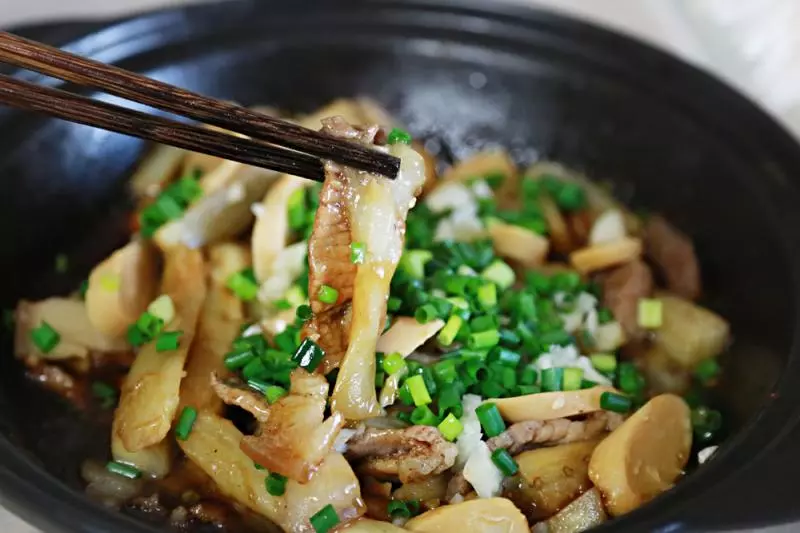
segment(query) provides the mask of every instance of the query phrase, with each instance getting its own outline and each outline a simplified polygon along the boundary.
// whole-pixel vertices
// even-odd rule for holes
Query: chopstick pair
[[[186,124],[57,89],[39,86],[7,75],[0,75],[0,103],[21,109],[42,112],[59,118],[189,150],[320,181],[324,179],[323,159],[329,159],[345,165],[394,179],[399,169],[399,159],[380,152],[244,108],[238,105],[204,96],[116,67],[81,57],[46,45],[4,32],[0,32],[0,61],[67,81],[103,90],[109,94],[250,137],[244,138],[192,124]]]

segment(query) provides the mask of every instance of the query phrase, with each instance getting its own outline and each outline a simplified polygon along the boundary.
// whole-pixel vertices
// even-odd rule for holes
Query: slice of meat
[[[471,485],[464,476],[463,472],[458,472],[450,479],[448,483],[445,497],[447,501],[451,501],[454,497],[467,495],[472,489]]]
[[[440,474],[453,466],[458,452],[456,445],[447,441],[436,428],[429,426],[413,426],[405,429],[388,429],[382,430],[370,428],[360,434],[353,437],[348,443],[347,458],[358,463],[357,469],[365,474],[380,478],[397,478],[404,483],[419,481],[433,475]]]
[[[253,392],[225,385],[216,380],[212,384],[224,403],[238,406],[252,413],[260,423],[257,435],[243,437],[241,444],[242,451],[255,462],[272,472],[278,473],[301,483],[307,483],[331,451],[336,438],[344,423],[343,417],[338,413],[334,413],[325,420],[324,416],[328,394],[329,385],[323,376],[309,373],[300,368],[292,372],[290,394],[271,405],[260,395]]]
[[[646,254],[655,264],[671,292],[690,300],[695,300],[701,292],[701,284],[699,264],[692,241],[685,235],[660,216],[653,216],[648,219],[645,227],[644,236]]]
[[[564,418],[547,421],[531,420],[514,424],[501,434],[488,440],[487,444],[492,451],[501,448],[507,449],[511,454],[515,455],[535,446],[551,446],[592,439],[605,432],[612,431],[622,423],[624,417],[614,412],[600,411],[590,415],[583,420],[572,420]]]
[[[653,290],[653,277],[650,269],[644,262],[637,260],[623,265],[613,270],[602,279],[603,304],[611,310],[615,318],[619,321],[628,337],[632,339],[641,337],[641,329],[638,325],[637,315],[639,299],[649,297]]]
[[[360,420],[376,416],[382,412],[377,400],[374,380],[376,343],[383,329],[390,281],[402,254],[406,215],[425,179],[425,161],[407,145],[398,144],[382,149],[402,159],[398,178],[391,180],[327,162],[325,166],[326,179],[321,194],[313,231],[309,241],[309,296],[314,316],[304,329],[304,335],[315,338],[327,353],[320,371],[327,372],[339,366],[340,370],[332,396],[331,407],[349,419]],[[371,146],[380,132],[379,128],[354,128],[340,118],[324,119],[323,131],[329,134]],[[351,244],[356,242],[365,246],[365,260],[360,264],[351,263]],[[329,303],[320,300],[319,293],[323,286],[333,287],[338,293],[336,301]]]

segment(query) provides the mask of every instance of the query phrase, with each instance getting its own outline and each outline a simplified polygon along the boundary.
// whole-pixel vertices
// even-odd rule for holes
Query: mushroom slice
[[[464,531],[490,533],[529,533],[530,530],[527,521],[521,512],[510,500],[503,498],[486,498],[466,501],[456,504],[443,506],[424,513],[408,521],[404,527],[411,532],[433,533],[449,533],[453,531]]]
[[[341,454],[332,452],[326,458],[309,482],[305,483],[289,480],[285,491],[286,513],[281,523],[286,531],[309,533],[316,531],[310,521],[311,517],[327,505],[333,506],[339,519],[344,522],[358,518],[365,513],[366,507],[362,499],[359,481],[349,464]]]
[[[526,267],[536,267],[544,264],[549,250],[549,241],[535,232],[525,228],[493,220],[488,226],[488,231],[498,255],[513,260]]]
[[[491,401],[496,405],[504,419],[512,423],[523,422],[531,420],[551,420],[587,414],[602,410],[600,406],[600,398],[604,392],[617,392],[613,387],[594,387],[593,388],[574,391],[539,393],[509,398],[495,399]]]
[[[15,329],[14,344],[15,355],[19,358],[31,356],[47,360],[56,360],[74,358],[88,358],[90,352],[119,352],[131,349],[126,341],[103,334],[91,324],[84,302],[62,298],[51,298],[37,302],[20,301],[15,312]],[[47,353],[43,353],[31,340],[31,331],[43,323],[47,323],[61,336],[58,344]]]
[[[690,456],[692,440],[692,430],[689,406],[679,397],[668,393],[653,398],[599,444],[592,455],[589,465],[589,475],[593,483],[603,494],[609,514],[617,516],[630,512],[673,486],[674,482],[681,476]]]
[[[389,354],[394,353],[399,353],[404,357],[409,355],[435,335],[445,325],[444,321],[436,319],[421,325],[414,317],[398,317],[393,322],[391,326],[379,339],[376,348],[378,352]]]
[[[113,254],[93,269],[89,277],[85,300],[88,317],[95,328],[103,334],[114,337],[123,337],[129,326],[136,321],[155,297],[159,279],[157,251],[148,241],[134,240]]]
[[[626,237],[613,242],[602,243],[577,250],[570,254],[570,261],[574,268],[583,274],[586,274],[633,261],[641,257],[642,251],[642,243],[640,239]]]

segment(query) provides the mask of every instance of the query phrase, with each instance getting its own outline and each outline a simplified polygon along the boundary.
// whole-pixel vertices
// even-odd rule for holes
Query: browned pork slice
[[[551,446],[592,439],[606,432],[612,431],[622,423],[623,417],[616,413],[605,411],[599,411],[590,415],[582,420],[572,420],[564,418],[546,421],[532,420],[514,424],[501,434],[488,440],[487,444],[492,451],[499,448],[504,448],[514,455],[536,446]]]
[[[653,290],[653,280],[651,270],[644,262],[636,260],[618,267],[605,276],[602,281],[603,297],[603,304],[611,310],[615,318],[622,326],[628,338],[635,338],[641,335],[637,317],[639,300],[650,296]]]
[[[403,429],[380,429],[370,428],[348,440],[346,456],[350,461],[357,463],[357,469],[363,473],[380,479],[397,478],[404,483],[419,481],[447,470],[453,466],[458,452],[456,445],[447,441],[436,428],[429,426],[414,426]]]
[[[314,316],[304,329],[304,334],[319,343],[327,355],[319,370],[326,373],[338,367],[339,373],[332,397],[332,409],[355,421],[376,416],[382,412],[376,396],[374,379],[376,343],[383,329],[390,281],[402,254],[406,217],[425,178],[425,166],[423,158],[407,145],[400,144],[384,147],[374,145],[375,139],[384,136],[377,127],[362,129],[353,127],[339,117],[323,120],[323,131],[336,136],[371,146],[377,150],[386,151],[401,159],[401,169],[395,180],[358,171],[329,162],[325,166],[326,176],[312,234],[309,240],[309,296]],[[337,299],[331,303],[319,295],[324,286],[336,289]],[[352,262],[353,244],[365,252],[362,262]]]
[[[644,237],[646,253],[657,266],[666,283],[668,290],[686,299],[693,300],[699,296],[701,289],[700,268],[693,244],[691,240],[661,216],[651,216],[645,226]]]
[[[213,378],[213,386],[224,403],[238,406],[252,413],[259,423],[258,435],[244,437],[241,443],[241,450],[255,462],[271,472],[278,473],[301,483],[308,482],[331,451],[336,438],[344,423],[343,417],[338,412],[325,419],[324,415],[329,386],[323,375],[309,373],[302,369],[296,369],[291,376],[290,394],[268,406],[263,396],[249,391],[224,384]]]

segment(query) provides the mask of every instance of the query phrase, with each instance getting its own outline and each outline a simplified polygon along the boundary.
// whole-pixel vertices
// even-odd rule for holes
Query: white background
[[[695,8],[701,4],[709,10],[721,4],[718,0],[506,0],[516,2],[542,5],[573,14],[633,35],[668,50],[692,62],[709,69],[760,99],[782,118],[795,112],[787,106],[781,107],[771,101],[766,91],[761,91],[745,70],[732,67],[736,62],[724,57],[724,34],[715,34],[711,37],[722,43],[709,42],[711,33],[706,27],[693,24],[682,7],[686,1],[695,3],[689,6]],[[165,6],[180,5],[194,0],[0,0],[0,28],[22,23],[50,21],[69,18],[78,19],[90,17],[95,18]],[[33,529],[0,507],[0,530],[4,533],[39,533]],[[800,3],[795,0],[759,0],[759,8],[779,7],[791,9]],[[799,531],[800,525],[766,530],[772,533]],[[753,4],[748,0],[728,0],[722,6]],[[755,35],[756,48],[764,50],[763,36]],[[746,42],[738,32],[729,36],[733,42]],[[798,119],[795,130],[800,132],[800,116]],[[759,9],[761,13],[770,9]]]

